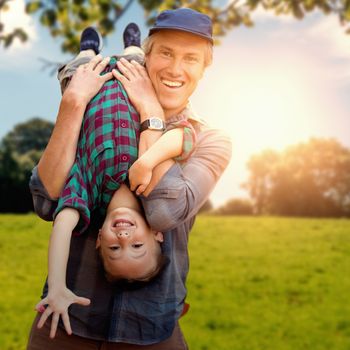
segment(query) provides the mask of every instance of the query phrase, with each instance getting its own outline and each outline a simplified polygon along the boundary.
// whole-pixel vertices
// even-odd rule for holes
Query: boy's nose
[[[125,238],[129,237],[129,233],[126,231],[123,232],[123,231],[120,232],[116,235],[120,238]]]

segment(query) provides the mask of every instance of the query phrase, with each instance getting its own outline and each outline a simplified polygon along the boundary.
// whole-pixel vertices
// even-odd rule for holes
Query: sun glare
[[[206,110],[205,118],[209,120],[210,124],[224,129],[229,133],[236,144],[248,154],[267,148],[281,149],[291,144],[303,141],[313,134],[312,130],[316,119],[321,116],[320,103],[315,103],[315,83],[307,72],[308,66],[301,64],[283,62],[283,64],[271,64],[267,66],[231,67],[225,72],[224,67],[218,70],[216,74],[210,74],[211,86],[218,86],[219,88],[209,88],[204,85],[199,93],[201,110]],[[219,102],[211,106],[213,100]]]
[[[276,148],[280,148],[290,143],[303,136],[303,133],[307,127],[308,120],[307,116],[308,108],[305,102],[307,92],[304,88],[305,85],[296,77],[290,74],[282,73],[278,70],[275,72],[262,72],[258,75],[246,77],[244,83],[235,99],[234,112],[240,117],[235,122],[235,127],[238,127],[249,138],[248,143],[251,143],[254,148],[262,148],[267,146]]]

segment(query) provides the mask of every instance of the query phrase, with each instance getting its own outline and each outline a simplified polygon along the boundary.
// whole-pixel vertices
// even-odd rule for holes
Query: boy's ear
[[[161,242],[165,241],[164,240],[164,237],[162,232],[156,231],[154,231],[154,236],[156,240],[156,241]]]
[[[101,229],[99,229],[98,236],[96,240],[96,244],[95,248],[98,249],[100,247],[101,243]]]

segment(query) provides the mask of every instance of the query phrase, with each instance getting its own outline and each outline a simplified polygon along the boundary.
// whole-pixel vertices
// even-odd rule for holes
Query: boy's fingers
[[[82,297],[76,297],[75,301],[74,302],[78,304],[83,306],[87,306],[90,305],[90,299]]]
[[[135,191],[136,187],[135,184],[130,182],[129,185],[130,185],[130,189],[132,192]]]
[[[62,320],[67,333],[70,335],[71,333],[72,335],[72,331],[70,323],[69,317],[67,312],[65,312],[62,316]]]
[[[47,307],[45,311],[43,313],[37,325],[38,328],[42,328],[46,321],[49,316],[51,315],[52,311],[50,307]]]
[[[138,187],[136,191],[136,195],[140,195],[145,191],[146,187],[145,185],[142,185],[138,186]]]
[[[152,187],[149,183],[146,187],[145,185],[145,189],[143,193],[141,194],[145,197],[149,197],[148,196],[154,187]]]
[[[51,323],[50,338],[54,338],[57,330],[57,327],[59,319],[59,313],[56,313],[56,311],[53,315]]]
[[[37,305],[36,303],[35,310],[41,313],[43,313],[45,310],[46,309],[44,305],[48,304],[47,303],[47,299],[46,301],[47,298],[42,299],[39,303],[38,301]]]

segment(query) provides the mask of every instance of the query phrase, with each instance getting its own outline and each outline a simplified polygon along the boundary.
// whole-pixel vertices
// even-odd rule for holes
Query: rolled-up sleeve
[[[230,138],[222,132],[218,130],[209,129],[201,132],[197,135],[197,143],[195,151],[184,165],[174,164],[162,178],[155,188],[147,198],[141,197],[147,220],[152,228],[161,231],[167,231],[176,227],[196,215],[199,210],[208,198],[214,187],[227,166],[231,157],[231,152],[232,146]]]
[[[37,167],[34,167],[29,183],[29,187],[32,195],[34,210],[37,215],[41,218],[46,221],[53,221],[53,213],[55,212],[57,205],[57,200],[51,198],[47,192],[39,176],[38,172]]]

